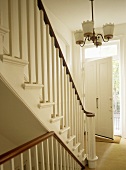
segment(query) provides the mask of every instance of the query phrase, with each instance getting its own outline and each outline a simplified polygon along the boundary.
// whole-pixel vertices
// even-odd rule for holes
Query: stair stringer
[[[54,123],[50,123],[51,115],[53,112],[53,106],[49,107],[38,108],[38,100],[35,98],[30,94],[30,90],[24,90],[22,87],[23,82],[24,84],[24,66],[28,64],[28,62],[26,61],[20,60],[22,59],[13,58],[9,56],[1,55],[3,56],[0,56],[1,59],[0,64],[0,74],[1,72],[0,78],[13,93],[16,97],[20,99],[26,107],[30,110],[34,117],[38,119],[44,128],[48,130],[49,131],[55,131],[55,132],[58,136],[71,151],[82,164],[83,157],[82,159],[81,155],[79,158],[78,156],[78,152],[77,150],[73,151],[73,142],[71,142],[68,144],[66,143],[67,139],[67,133],[59,134],[60,128],[60,121],[58,121]],[[84,164],[86,163],[84,162],[83,162]]]

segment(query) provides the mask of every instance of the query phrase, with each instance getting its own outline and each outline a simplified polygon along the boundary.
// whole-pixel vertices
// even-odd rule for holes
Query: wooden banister
[[[84,111],[85,114],[94,114],[86,111],[85,111],[84,107],[82,103],[78,92],[75,85],[72,77],[70,73],[69,69],[65,60],[61,49],[58,42],[55,34],[52,27],[46,12],[44,7],[41,1],[42,0],[37,0],[38,2],[38,6],[39,10],[42,10],[44,14],[44,20],[45,24],[48,24],[49,26],[49,32],[51,37],[54,37],[55,43],[55,47],[59,49],[59,57],[63,59],[63,66],[67,67],[66,68],[66,74],[69,74],[70,80],[71,83],[72,81],[72,86],[75,90],[75,94],[77,95],[77,99],[78,99],[83,111]]]
[[[84,165],[79,161],[78,160],[74,155],[69,149],[61,140],[55,133],[54,136],[57,140],[67,151],[76,161],[82,168],[83,169],[85,169]]]
[[[9,151],[1,155],[0,156],[0,165],[14,157],[22,153],[38,144],[43,141],[47,139],[52,136],[61,144],[64,148],[73,158],[82,168],[83,169],[85,168],[83,164],[79,161],[78,160],[74,155],[69,149],[61,140],[53,131],[49,132],[48,132],[43,135],[40,136],[24,144]]]
[[[55,134],[54,133],[52,130],[51,132],[49,132],[34,139],[24,144],[9,151],[1,155],[0,156],[0,165],[12,158],[25,151],[41,142],[45,140]]]

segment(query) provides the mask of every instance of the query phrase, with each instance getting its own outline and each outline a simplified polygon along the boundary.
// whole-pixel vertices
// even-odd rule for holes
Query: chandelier
[[[103,25],[103,30],[104,36],[100,33],[95,33],[94,22],[93,7],[93,1],[95,0],[88,0],[91,1],[91,6],[92,16],[92,20],[90,21],[83,22],[82,25],[83,30],[78,30],[74,33],[76,44],[80,45],[82,47],[84,46],[87,40],[90,41],[92,41],[96,47],[100,46],[102,45],[102,41],[104,42],[108,42],[109,40],[113,38],[114,24],[111,24],[111,23]]]

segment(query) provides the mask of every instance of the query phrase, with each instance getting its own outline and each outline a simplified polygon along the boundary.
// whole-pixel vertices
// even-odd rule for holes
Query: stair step
[[[78,157],[80,157],[84,151],[84,149],[81,149],[79,153],[78,152]]]
[[[52,123],[58,121],[64,117],[62,116],[58,116],[54,118],[51,118],[50,123]]]
[[[67,142],[67,144],[71,142],[76,136],[74,135],[72,136],[69,137],[71,138],[68,138],[66,142]]]
[[[62,129],[59,131],[59,134],[63,134],[65,132],[70,129],[70,127],[66,127]]]
[[[0,59],[2,62],[14,64],[22,66],[24,66],[28,65],[29,62],[25,60],[19,58],[13,57],[6,55],[0,55]]]
[[[39,103],[38,106],[40,109],[46,107],[51,107],[56,103],[52,102],[48,102],[44,103]]]
[[[87,154],[84,154],[84,158],[83,156],[82,161],[85,161],[87,158]]]
[[[21,85],[24,87],[22,88],[27,89],[37,89],[38,87],[38,89],[43,87],[45,86],[41,84],[37,84],[33,83],[35,84],[25,83]]]
[[[81,143],[77,143],[72,149],[74,151],[79,147]]]

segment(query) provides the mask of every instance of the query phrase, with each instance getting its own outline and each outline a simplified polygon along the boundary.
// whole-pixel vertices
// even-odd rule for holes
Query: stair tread
[[[45,103],[39,103],[38,106],[40,108],[47,107],[51,106],[50,107],[56,103],[52,102],[47,102]]]
[[[25,66],[28,65],[29,62],[25,60],[21,59],[17,57],[14,57],[6,55],[0,55],[0,57],[1,61],[7,63],[16,64],[21,66]]]
[[[30,83],[25,83],[22,85],[24,89],[33,88],[41,88],[45,86],[42,84]]]
[[[71,136],[67,139],[67,143],[71,142],[75,137],[76,139],[76,136],[74,135],[72,136]]]
[[[73,148],[73,151],[77,149],[81,143],[78,142]]]
[[[81,156],[81,155],[84,151],[84,149],[81,149],[79,153],[78,152],[78,157]]]
[[[70,129],[70,127],[66,127],[62,129],[60,129],[59,134],[61,134],[65,132]]]
[[[63,118],[63,116],[56,116],[55,118],[51,118],[50,122],[52,123],[57,121]]]

